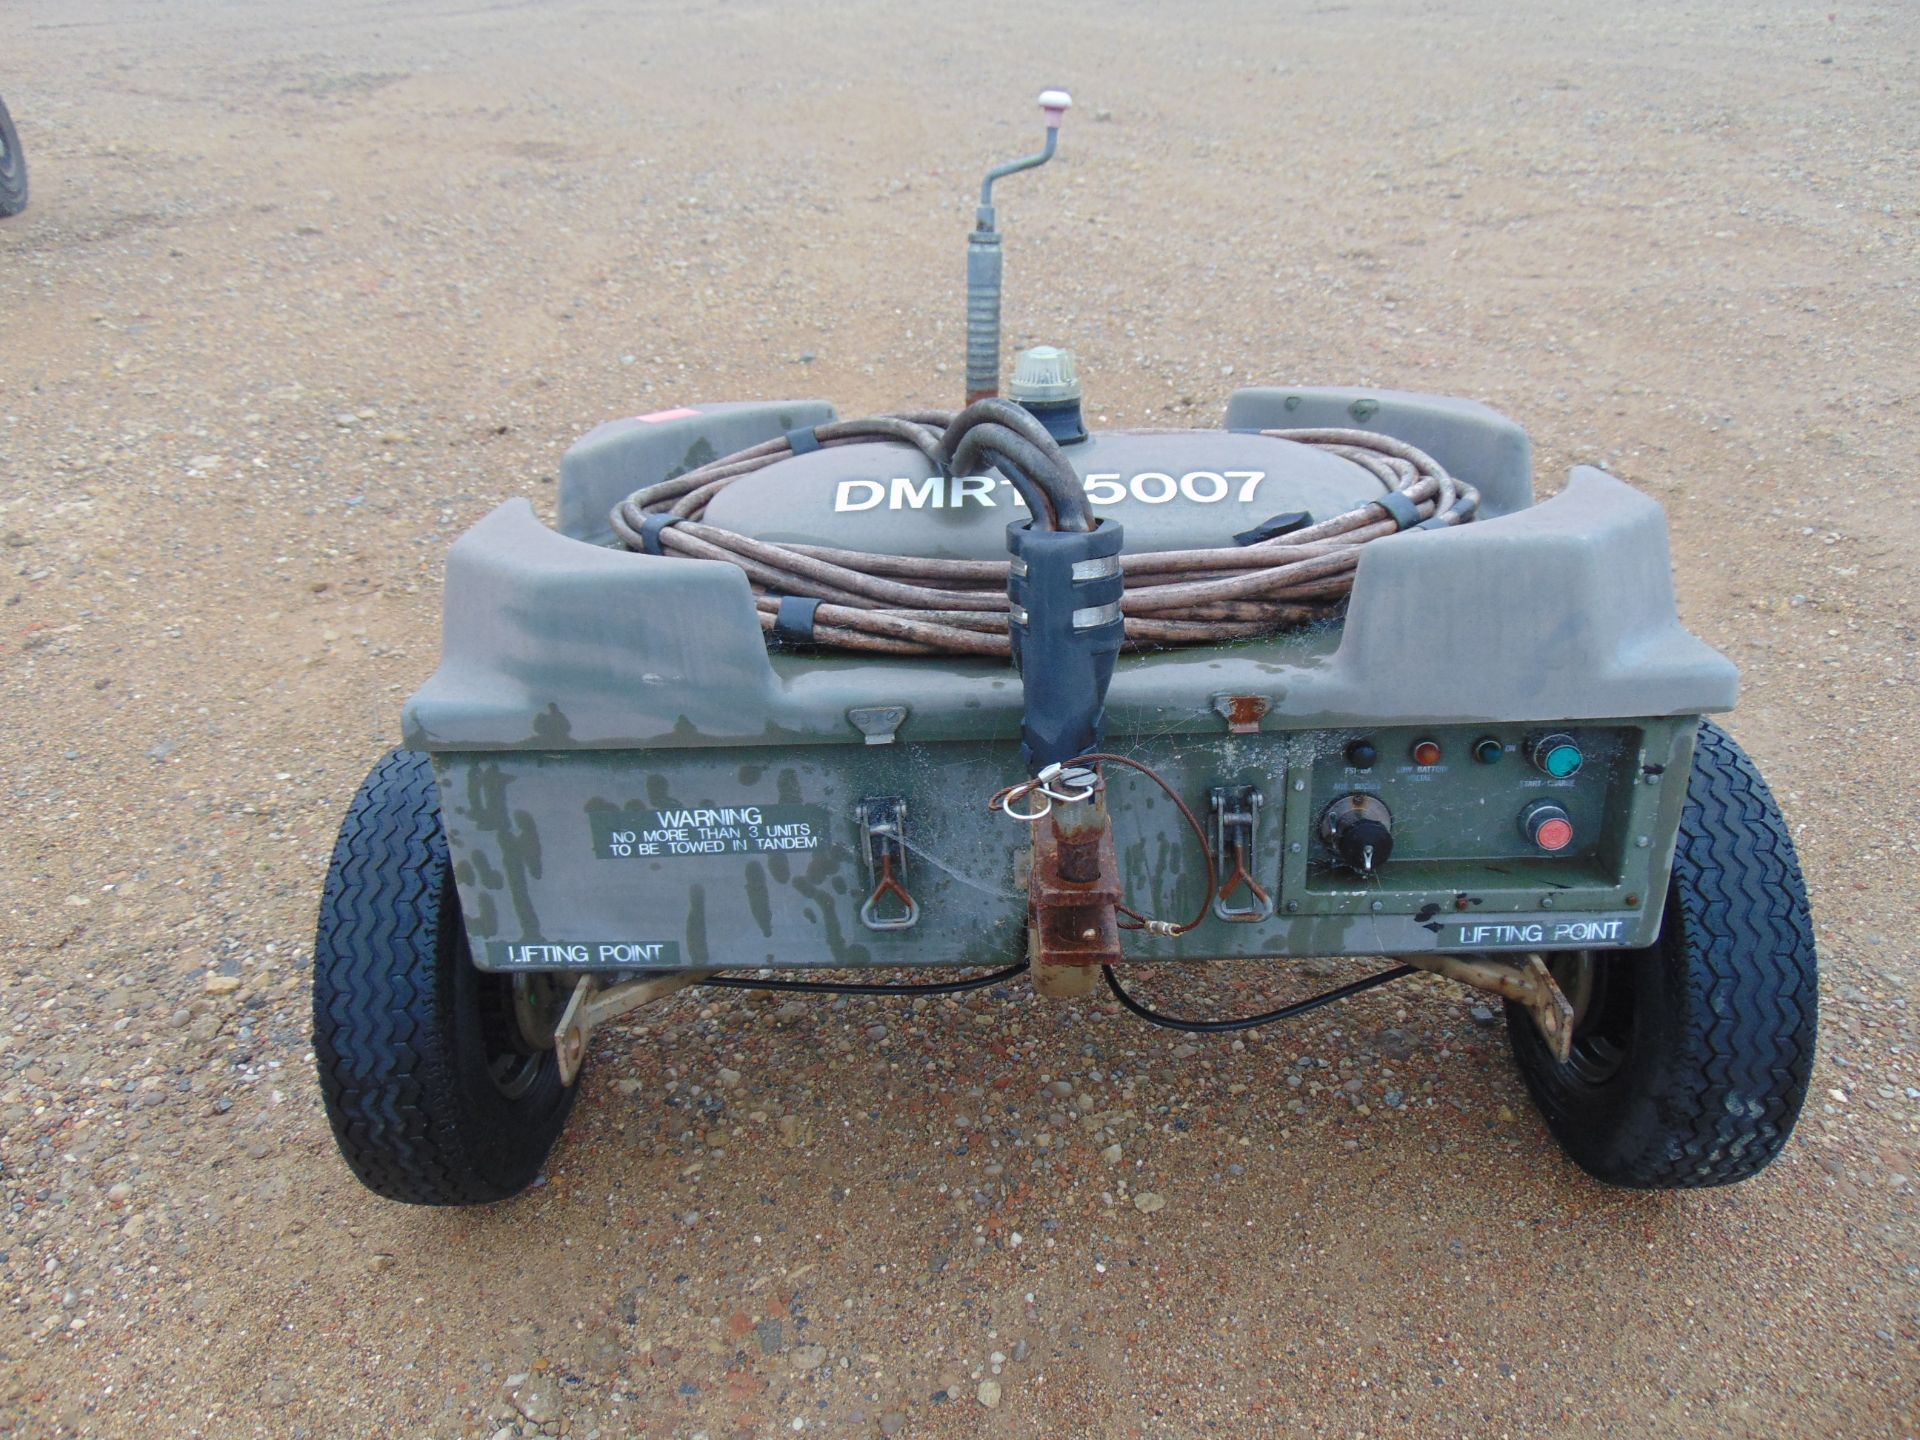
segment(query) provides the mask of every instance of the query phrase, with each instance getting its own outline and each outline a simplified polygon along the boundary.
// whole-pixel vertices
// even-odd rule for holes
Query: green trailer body
[[[406,743],[432,755],[475,961],[486,968],[783,968],[977,964],[1022,954],[1026,902],[1022,827],[984,802],[1019,773],[1020,678],[1003,662],[857,658],[769,651],[742,571],[720,562],[637,555],[610,546],[605,515],[629,489],[833,415],[819,402],[697,407],[600,426],[562,463],[559,530],[543,526],[524,500],[505,503],[455,546],[448,565],[444,660],[406,708]],[[1144,435],[1128,469],[1182,478],[1197,471],[1194,436],[1216,442],[1240,429],[1356,425],[1409,441],[1481,485],[1483,517],[1470,527],[1401,534],[1363,554],[1345,621],[1224,648],[1123,658],[1107,698],[1108,746],[1153,764],[1203,814],[1216,788],[1249,789],[1259,798],[1251,870],[1273,905],[1261,920],[1215,918],[1187,937],[1134,939],[1129,958],[1168,959],[1645,946],[1656,931],[1697,717],[1733,705],[1735,668],[1677,621],[1663,514],[1653,502],[1600,471],[1579,469],[1555,498],[1533,505],[1529,446],[1520,427],[1479,405],[1433,397],[1326,389],[1245,389],[1232,398],[1226,431]],[[1205,881],[1169,802],[1153,786],[1116,780],[1111,797],[1125,890],[1153,913],[1187,913]],[[1001,517],[904,508],[831,515],[823,487],[786,479],[789,460],[767,472],[775,503],[758,507],[760,532],[833,537],[864,550],[911,542],[902,522],[942,521],[941,546],[965,554]],[[915,926],[878,929],[860,917],[872,887],[861,818],[868,800],[902,799]],[[1342,795],[1377,794],[1395,819],[1395,864],[1364,882],[1334,866],[1315,822]],[[1565,802],[1577,842],[1548,857],[1523,834],[1521,816],[1540,800]],[[1574,737],[1585,762],[1572,777],[1549,776],[1531,758],[1534,741],[1556,732]],[[1280,502],[1227,496],[1187,522],[1229,532]],[[833,476],[876,474],[885,488],[909,457],[835,451]],[[1380,757],[1364,770],[1346,758],[1362,742]],[[1259,713],[1246,734],[1231,713],[1236,701]],[[1100,475],[1101,456],[1075,448],[1075,464]],[[1315,499],[1284,475],[1286,504]],[[1440,747],[1437,764],[1412,759],[1421,741]],[[1114,505],[1140,534],[1133,495]]]

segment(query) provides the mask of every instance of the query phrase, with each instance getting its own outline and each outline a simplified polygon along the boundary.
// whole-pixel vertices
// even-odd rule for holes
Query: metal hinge
[[[1210,792],[1211,830],[1218,887],[1212,899],[1212,911],[1219,920],[1236,923],[1254,923],[1267,919],[1274,913],[1274,900],[1255,877],[1260,868],[1257,847],[1259,814],[1264,800],[1256,786],[1213,787]],[[1244,902],[1233,899],[1242,889],[1247,893]]]

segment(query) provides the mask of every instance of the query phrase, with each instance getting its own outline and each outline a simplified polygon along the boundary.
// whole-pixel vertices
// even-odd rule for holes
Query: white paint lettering
[[[836,495],[835,512],[852,512],[869,510],[882,504],[887,496],[886,487],[879,481],[867,479],[856,479],[839,481]],[[864,488],[865,498],[857,501],[854,497]]]
[[[1178,492],[1178,485],[1172,476],[1159,472],[1143,472],[1134,476],[1129,488],[1136,499],[1145,504],[1161,504],[1172,500]]]
[[[1229,486],[1225,477],[1217,472],[1199,471],[1187,473],[1180,480],[1180,492],[1185,498],[1196,503],[1213,503],[1224,499],[1228,492]]]
[[[951,479],[947,504],[949,508],[959,508],[971,500],[977,500],[983,507],[994,508],[996,503],[990,495],[996,484],[995,478],[984,476],[956,476]]]
[[[941,508],[943,501],[940,485],[940,477],[935,475],[916,482],[906,477],[893,478],[889,509],[903,509]]]

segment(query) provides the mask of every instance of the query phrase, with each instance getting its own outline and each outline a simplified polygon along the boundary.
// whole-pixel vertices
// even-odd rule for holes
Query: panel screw
[[[1650,847],[1650,837],[1646,836],[1641,836],[1636,838],[1636,848],[1646,849]]]
[[[1639,906],[1640,898],[1637,894],[1628,894],[1625,898],[1625,905],[1631,908]]]
[[[1373,900],[1370,905],[1370,910],[1375,913],[1381,912],[1384,908],[1383,902],[1379,900]]]
[[[1296,779],[1293,783],[1293,788],[1296,792],[1300,792],[1306,790],[1306,782],[1302,779]]]
[[[1299,911],[1299,902],[1296,900],[1288,900],[1285,905],[1286,912],[1293,913]]]
[[[1541,908],[1546,909],[1552,909],[1555,903],[1552,896],[1544,896],[1541,901]]]

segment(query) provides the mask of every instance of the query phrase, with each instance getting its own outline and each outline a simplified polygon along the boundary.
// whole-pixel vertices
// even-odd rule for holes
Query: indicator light
[[[1485,766],[1500,763],[1504,755],[1504,746],[1499,739],[1487,737],[1476,741],[1473,747],[1474,759]]]
[[[1543,851],[1555,853],[1565,850],[1573,843],[1574,827],[1567,813],[1561,806],[1548,802],[1536,802],[1525,809],[1519,818],[1521,833],[1533,844]]]
[[[1441,762],[1442,750],[1438,742],[1431,739],[1421,739],[1412,746],[1411,754],[1415,763],[1420,766],[1433,766]]]
[[[1377,749],[1370,740],[1360,739],[1352,742],[1346,747],[1345,756],[1349,765],[1359,769],[1370,769],[1378,759]]]
[[[1566,779],[1578,772],[1585,759],[1576,741],[1568,734],[1555,733],[1533,739],[1530,744],[1531,759],[1538,769],[1553,778]]]

